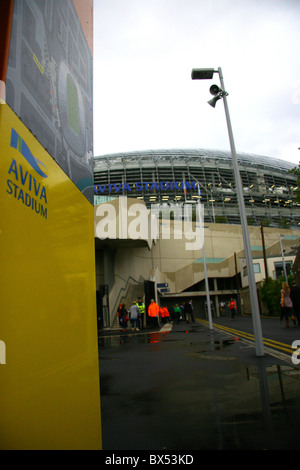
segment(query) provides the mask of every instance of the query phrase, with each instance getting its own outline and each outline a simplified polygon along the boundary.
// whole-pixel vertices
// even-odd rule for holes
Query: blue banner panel
[[[6,81],[6,102],[23,122],[31,132],[90,202],[93,204],[93,123],[92,100],[92,54],[72,0],[39,0],[38,2],[30,0],[15,0],[9,57]]]

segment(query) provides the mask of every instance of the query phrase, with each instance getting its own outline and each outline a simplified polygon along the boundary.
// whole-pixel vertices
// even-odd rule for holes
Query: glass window
[[[254,263],[253,265],[254,273],[259,273],[261,272],[260,265],[259,263]]]
[[[261,271],[260,264],[258,263],[253,263],[253,267],[254,273],[260,273]],[[246,266],[244,267],[243,268],[243,277],[246,277],[248,274],[247,270],[247,266]]]

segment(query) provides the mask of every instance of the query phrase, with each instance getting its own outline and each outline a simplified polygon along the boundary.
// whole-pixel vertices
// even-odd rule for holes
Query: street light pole
[[[205,252],[204,239],[203,241],[202,249],[203,259],[204,270],[205,282],[206,294],[207,310],[209,322],[209,329],[213,331],[213,325],[211,307],[209,288],[209,284],[207,271],[206,256]],[[201,196],[200,182],[190,173],[193,179],[197,182],[198,188],[198,199],[197,208],[199,216],[200,221],[201,213],[200,195]]]
[[[210,297],[209,290],[209,285],[207,272],[206,257],[204,245],[204,239],[202,249],[203,259],[204,269],[205,279],[206,295],[207,309],[209,324],[209,329],[212,330],[213,330],[212,314],[211,309]],[[198,204],[200,204],[199,201]]]
[[[283,270],[286,282],[288,283],[288,279],[287,275],[286,266],[285,262],[284,253],[285,250],[283,250],[282,243],[282,237],[284,236],[280,235],[279,239],[280,243],[281,254],[283,265]]]
[[[247,221],[244,201],[242,187],[235,146],[231,124],[224,83],[222,71],[220,66],[217,71],[210,69],[194,69],[192,72],[192,79],[212,78],[213,73],[217,72],[219,75],[221,86],[221,98],[223,99],[229,138],[233,164],[235,179],[241,222],[244,244],[244,248],[246,259],[248,275],[250,300],[251,304],[253,328],[254,332],[256,349],[256,356],[264,356],[264,350],[258,302],[253,264],[250,241]]]

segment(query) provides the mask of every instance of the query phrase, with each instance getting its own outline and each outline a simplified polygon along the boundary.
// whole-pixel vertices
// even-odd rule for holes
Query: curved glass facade
[[[94,158],[94,186],[95,204],[123,195],[144,200],[148,208],[155,203],[163,205],[190,203],[194,204],[200,199],[205,211],[205,222],[240,223],[233,165],[230,152],[200,149],[171,149],[167,150],[152,150],[110,154]],[[282,160],[268,157],[242,153],[237,155],[242,182],[248,223],[256,225],[263,221],[264,225],[297,227],[300,219],[300,205],[296,203],[297,177],[289,171],[296,165]]]

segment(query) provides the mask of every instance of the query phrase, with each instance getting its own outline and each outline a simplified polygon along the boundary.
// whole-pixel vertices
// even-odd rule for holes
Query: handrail
[[[119,278],[125,282],[126,282],[125,286],[121,286],[115,298],[116,299],[113,305],[113,307],[109,313],[110,319],[112,320],[111,323],[112,325],[115,320],[117,309],[120,302],[120,299],[127,296],[129,288],[133,285],[135,287],[141,285],[141,280],[144,281],[144,279],[141,275],[138,281],[131,276],[129,276],[126,280],[121,278],[118,276]],[[114,313],[111,316],[111,312],[116,312]],[[108,294],[111,296],[112,293]]]

